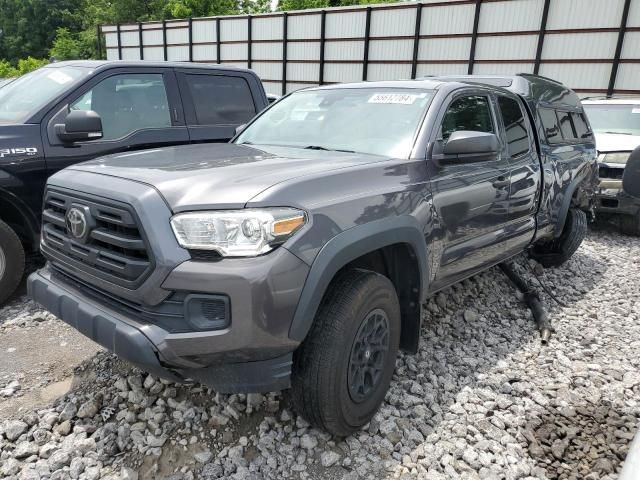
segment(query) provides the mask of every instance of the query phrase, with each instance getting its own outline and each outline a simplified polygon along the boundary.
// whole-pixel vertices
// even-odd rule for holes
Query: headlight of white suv
[[[226,257],[253,257],[269,252],[289,238],[306,223],[307,219],[305,212],[290,208],[271,208],[267,209],[251,209],[220,211],[194,212],[175,215],[170,221],[178,242],[183,248],[197,250],[213,250]]]

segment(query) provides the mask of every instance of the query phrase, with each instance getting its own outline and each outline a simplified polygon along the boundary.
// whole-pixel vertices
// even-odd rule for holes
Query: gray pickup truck
[[[574,131],[579,122],[590,131],[577,95],[560,83],[537,76],[523,75],[509,77],[444,77],[413,81],[374,82],[311,88],[288,95],[257,116],[228,144],[173,147],[109,156],[67,168],[49,179],[45,193],[41,248],[49,264],[29,277],[28,290],[35,300],[87,336],[146,371],[177,381],[199,381],[221,392],[253,392],[291,388],[295,407],[313,424],[339,436],[349,434],[368,422],[383,400],[393,374],[398,349],[415,353],[419,346],[422,302],[435,292],[528,250],[545,265],[559,265],[576,251],[586,232],[586,220],[597,178],[594,138]]]

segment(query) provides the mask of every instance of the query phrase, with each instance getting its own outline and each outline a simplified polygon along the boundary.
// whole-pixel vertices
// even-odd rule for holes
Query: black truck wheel
[[[583,241],[587,234],[587,217],[585,212],[581,210],[571,208],[568,212],[564,227],[560,237],[552,241],[535,245],[530,253],[532,257],[540,263],[546,268],[560,266],[569,260],[578,249]]]
[[[14,292],[21,281],[25,266],[25,256],[23,247],[17,235],[7,224],[0,220],[0,305],[2,305]]]
[[[620,228],[623,233],[627,235],[636,236],[640,236],[640,213],[634,215],[622,215],[620,219]]]
[[[386,277],[369,271],[351,270],[343,273],[333,281],[318,311],[311,331],[294,356],[292,383],[292,398],[296,410],[312,424],[338,436],[346,436],[357,430],[370,420],[383,401],[395,368],[395,362],[399,344],[401,322],[399,302],[394,286]]]

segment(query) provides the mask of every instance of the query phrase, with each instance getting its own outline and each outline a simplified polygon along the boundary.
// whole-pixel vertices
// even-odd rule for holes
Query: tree
[[[318,8],[335,7],[357,5],[364,5],[382,3],[394,3],[400,0],[279,0],[277,9],[281,11],[300,10]]]
[[[14,64],[21,58],[31,56],[41,58],[46,56],[56,34],[57,28],[64,27],[77,32],[81,27],[81,11],[76,0],[0,0],[0,29],[2,33],[0,37],[0,58],[4,58]]]

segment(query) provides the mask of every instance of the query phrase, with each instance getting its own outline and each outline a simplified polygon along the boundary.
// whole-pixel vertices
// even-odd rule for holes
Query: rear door
[[[254,77],[242,71],[205,69],[201,70],[193,69],[179,69],[177,72],[181,95],[185,106],[185,116],[191,142],[226,142],[234,136],[236,128],[252,119],[261,108],[263,100],[255,97]]]
[[[434,289],[451,283],[474,273],[486,265],[496,262],[504,256],[505,227],[508,220],[508,205],[510,181],[509,161],[502,151],[495,155],[487,154],[486,158],[477,157],[473,163],[443,163],[436,165],[446,142],[453,132],[462,130],[492,133],[501,138],[498,118],[495,112],[493,95],[487,90],[466,89],[457,92],[445,102],[439,114],[439,128],[433,141],[432,162],[430,173],[434,204],[443,227],[444,249]]]
[[[112,153],[188,143],[189,137],[184,121],[183,111],[174,72],[169,68],[161,68],[143,67],[110,69],[97,76],[81,88],[72,92],[47,115],[42,123],[43,136],[48,172],[51,174],[72,164]],[[63,143],[56,135],[54,125],[64,123],[66,117],[71,110],[94,110],[101,116],[104,134],[102,139],[68,144]]]
[[[515,95],[496,93],[498,111],[501,119],[503,140],[506,147],[506,157],[509,164],[510,176],[511,181],[508,207],[506,231],[508,238],[506,249],[522,248],[532,240],[535,229],[535,216],[537,211],[541,185],[541,167],[529,119],[522,103]]]

